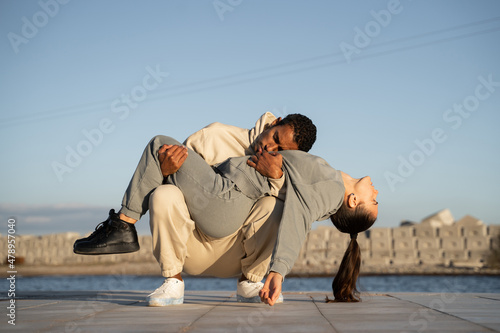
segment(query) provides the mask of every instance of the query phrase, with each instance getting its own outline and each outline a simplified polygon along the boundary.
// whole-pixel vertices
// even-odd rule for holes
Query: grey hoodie
[[[284,277],[290,272],[311,227],[313,222],[327,219],[336,212],[343,202],[345,190],[340,171],[335,170],[322,158],[302,151],[292,150],[279,152],[283,157],[283,171],[285,175],[286,194],[281,222],[271,264],[270,270],[280,273]],[[264,177],[253,168],[247,165],[248,156],[229,159],[215,167],[223,176],[233,181],[241,192],[250,198],[257,199],[269,193],[270,189],[266,177]]]

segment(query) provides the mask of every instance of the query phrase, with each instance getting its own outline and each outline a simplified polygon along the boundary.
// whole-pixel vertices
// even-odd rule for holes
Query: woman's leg
[[[195,151],[189,150],[187,159],[179,170],[174,174],[168,177],[168,183],[178,186],[184,194],[191,216],[201,230],[208,235],[216,238],[228,236],[236,231],[243,223],[254,202],[235,189],[234,183],[218,174]],[[122,208],[120,212],[129,217],[138,220],[147,212],[151,193],[164,182],[157,154],[160,147],[165,144],[170,145],[180,145],[181,143],[174,139],[166,136],[156,136],[150,142],[145,149],[125,194],[122,203]]]
[[[156,188],[162,184],[163,178],[157,153],[160,147],[164,144],[173,144],[168,142],[175,142],[175,144],[181,144],[172,138],[161,136],[155,136],[148,144],[145,148],[137,167],[125,193],[122,202],[122,207],[120,212],[130,218],[138,220],[147,212],[149,203],[149,198],[151,194]]]
[[[214,238],[218,238],[225,237],[234,233],[241,227],[247,216],[255,201],[247,197],[240,192],[232,181],[215,172],[213,168],[206,163],[206,161],[193,151],[189,149],[187,158],[181,167],[175,174],[171,175],[167,178],[167,182],[180,188],[183,193],[191,216],[200,230],[207,235]],[[166,144],[176,144],[171,141]]]

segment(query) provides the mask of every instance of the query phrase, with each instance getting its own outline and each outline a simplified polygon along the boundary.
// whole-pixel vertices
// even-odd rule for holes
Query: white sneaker
[[[175,278],[167,278],[162,285],[158,288],[146,298],[149,306],[165,306],[169,305],[182,304],[184,299],[184,282],[179,280]]]
[[[260,303],[261,299],[259,295],[260,290],[263,288],[264,284],[261,282],[253,282],[249,280],[239,281],[237,284],[237,301],[245,303]],[[276,303],[283,303],[283,297],[281,293],[280,293],[279,297]]]

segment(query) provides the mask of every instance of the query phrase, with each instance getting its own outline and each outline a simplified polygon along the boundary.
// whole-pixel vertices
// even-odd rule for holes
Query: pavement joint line
[[[40,304],[26,307],[20,308],[19,309],[19,310],[23,310],[35,308],[44,306],[49,305],[57,304],[61,302],[59,301],[55,301],[57,302],[52,302]]]
[[[335,327],[331,321],[327,319],[321,310],[318,306],[313,296],[309,295],[308,295],[311,299],[313,303],[321,315],[329,324],[332,327],[333,331],[333,332],[338,333],[338,332],[335,328]]]
[[[209,314],[212,311],[220,305],[227,302],[236,295],[234,294],[236,293],[232,293],[222,301],[219,302],[214,305],[207,311],[200,316],[195,319],[190,323],[179,330],[179,332],[187,332],[192,329],[194,324],[202,318]]]
[[[500,299],[488,297],[480,295],[479,295],[475,297],[478,297],[476,298],[487,299],[493,301],[498,301],[496,302],[500,301]]]
[[[75,319],[66,319],[58,320],[57,322],[53,322],[50,326],[44,329],[45,332],[52,332],[52,329],[55,324],[62,323],[69,323],[79,321],[79,322],[87,320],[91,318],[96,317],[96,315],[104,313],[113,311],[123,305],[127,305],[128,306],[136,304],[142,302],[140,301],[134,301],[126,304],[116,305],[116,306],[112,308],[99,311],[100,310],[95,310],[95,311],[79,318]],[[100,301],[96,299],[100,295],[105,295],[110,293],[108,291],[104,291],[102,292],[97,292],[93,298],[84,300],[85,302],[92,301]],[[58,303],[60,302],[55,302]]]
[[[422,307],[451,317],[464,321],[471,324],[476,325],[485,329],[492,332],[499,332],[487,326],[485,326],[479,323],[474,322],[450,313],[445,312],[438,309],[434,308],[415,302],[412,301],[399,298],[393,295],[388,294],[387,296],[394,298],[401,301],[405,301]],[[435,293],[438,294],[440,293]]]

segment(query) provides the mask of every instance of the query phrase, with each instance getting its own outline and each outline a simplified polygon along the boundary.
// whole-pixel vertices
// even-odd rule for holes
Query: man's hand
[[[270,152],[259,150],[256,154],[251,156],[247,163],[250,166],[254,168],[261,174],[266,177],[274,179],[278,179],[282,177],[283,173],[282,168],[282,155],[276,152]]]
[[[283,278],[281,274],[276,272],[270,272],[266,279],[264,286],[259,293],[260,298],[261,296],[261,301],[272,306],[273,306],[278,299],[282,289],[282,284]]]
[[[163,145],[158,151],[158,157],[160,164],[162,175],[166,177],[177,172],[182,165],[186,159],[188,155],[188,151],[186,147],[178,145]]]

